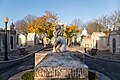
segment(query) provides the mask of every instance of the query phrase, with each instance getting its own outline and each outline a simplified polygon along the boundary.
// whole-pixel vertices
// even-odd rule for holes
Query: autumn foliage
[[[48,12],[47,10],[46,14],[33,20],[32,22],[28,24],[28,31],[30,32],[41,33],[47,36],[47,38],[51,39],[53,37],[54,25],[54,24],[57,19],[56,14],[55,14],[51,12]]]
[[[75,34],[79,32],[78,26],[76,25],[69,25],[71,26],[66,25],[64,29],[64,34],[67,39],[70,38],[72,38]]]
[[[64,28],[64,34],[68,41],[67,42],[69,47],[71,44],[71,40],[73,36],[77,36],[76,35],[79,31],[78,26],[76,25],[68,25],[70,26],[66,25]]]

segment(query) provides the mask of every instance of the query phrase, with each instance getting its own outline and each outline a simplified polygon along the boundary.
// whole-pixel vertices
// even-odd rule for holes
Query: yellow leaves
[[[28,24],[28,28],[29,32],[34,32],[38,33],[43,32],[44,29],[45,31],[44,26],[45,22],[46,24],[46,19],[48,19],[44,16],[40,17],[38,17],[38,18],[33,20],[32,22]]]
[[[47,34],[47,37],[52,38],[53,37],[54,25],[52,24],[54,24],[56,19],[56,15],[52,14],[54,13],[47,12],[46,15],[44,15],[35,19],[30,23],[28,25],[28,31],[31,32],[40,33]]]
[[[74,25],[69,25],[71,26],[66,25],[64,29],[64,36],[65,34],[66,38],[70,38],[75,34],[79,32],[78,26]]]

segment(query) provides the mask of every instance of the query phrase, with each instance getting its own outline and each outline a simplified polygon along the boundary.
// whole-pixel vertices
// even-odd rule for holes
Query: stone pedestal
[[[52,53],[46,55],[42,61],[38,63],[35,67],[35,80],[88,80],[88,66],[81,62],[80,63],[80,59],[79,59],[73,55],[75,53],[71,52],[58,53],[54,53],[50,52]]]

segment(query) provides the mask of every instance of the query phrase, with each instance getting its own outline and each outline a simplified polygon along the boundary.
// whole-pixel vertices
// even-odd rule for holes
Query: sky
[[[26,16],[30,14],[33,15],[40,17],[40,16],[44,15],[44,11],[49,10],[47,11],[52,11],[56,13],[59,20],[61,20],[62,23],[66,23],[71,24],[71,22],[75,19],[79,19],[83,21],[84,23],[91,20],[98,18],[102,16],[111,14],[115,11],[120,10],[120,0],[0,0],[0,28],[3,28],[4,26],[4,22],[3,20],[5,16],[9,18],[8,27],[11,23],[12,22],[16,22],[18,20],[22,19]]]

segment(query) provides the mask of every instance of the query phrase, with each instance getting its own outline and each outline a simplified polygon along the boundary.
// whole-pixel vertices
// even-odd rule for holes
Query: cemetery
[[[12,0],[1,0],[0,3],[0,80],[120,80],[120,22],[120,11],[119,0],[98,0],[100,1],[84,0],[54,0],[48,1],[50,0],[18,0],[20,1]]]
[[[55,39],[56,39],[54,43],[58,43],[57,44],[54,44],[53,48],[53,52],[52,50],[42,51],[41,51],[37,53],[35,53],[35,66],[33,71],[29,71],[23,74],[21,78],[23,79],[21,80],[25,80],[27,78],[24,76],[28,76],[31,77],[27,79],[38,80],[87,80],[92,79],[96,80],[100,77],[94,72],[92,72],[88,69],[90,68],[83,62],[83,57],[84,57],[83,53],[81,53],[78,51],[72,51],[66,50],[66,46],[61,47],[63,46],[61,45],[67,45],[66,44],[66,42],[62,43],[64,44],[59,44],[62,42],[61,40],[64,40],[64,38],[62,38],[59,40],[59,37],[64,37],[63,36],[59,36],[63,34],[63,32],[61,28],[62,27],[64,26],[61,25],[56,26],[60,28],[55,28],[57,29],[56,32],[54,32],[54,35]],[[60,34],[55,34],[56,33],[58,33],[61,32]],[[56,46],[59,46],[60,45],[62,46],[58,47]],[[59,43],[56,42],[59,41],[60,43]],[[99,75],[101,75],[100,72]],[[106,77],[105,74],[104,77]],[[110,79],[108,78],[107,78],[108,80]]]
[[[47,41],[45,37],[44,40],[43,38],[45,46],[44,47],[44,51],[43,51],[36,53],[35,54],[35,64],[34,69],[32,72],[26,71],[26,73],[22,74],[21,78],[24,80],[26,74],[31,75],[30,78],[37,80],[80,80],[88,80],[92,78],[92,76],[94,80],[96,80],[101,76],[105,77],[106,79],[110,80],[107,76],[101,73],[95,71],[91,71],[88,66],[84,63],[84,53],[92,55],[93,57],[107,60],[111,60],[116,61],[120,60],[119,53],[119,45],[118,43],[116,47],[116,43],[119,42],[118,36],[119,38],[119,32],[116,30],[111,32],[110,36],[105,35],[105,33],[101,32],[93,32],[92,35],[88,35],[87,30],[84,28],[81,35],[81,45],[76,47],[77,48],[65,46],[67,45],[66,40],[64,36],[63,37],[64,26],[62,23],[58,22],[53,33],[54,38],[53,43],[53,49],[47,50],[45,50],[46,45]],[[27,43],[26,40],[26,38],[23,34],[19,35],[18,40],[18,46],[17,50],[13,50],[10,54],[9,52],[9,58],[10,60],[19,59],[19,58],[29,54],[31,51],[38,50],[40,46],[38,45],[38,47],[35,45],[39,44],[39,36],[34,33],[28,33],[27,39]],[[24,45],[28,44],[27,45],[27,46]],[[10,55],[14,55],[12,56],[10,56]],[[113,42],[111,42],[112,40]],[[115,40],[116,42],[114,42]],[[115,35],[117,36],[114,36]],[[103,43],[105,44],[102,44]],[[114,44],[111,44],[112,43]]]

